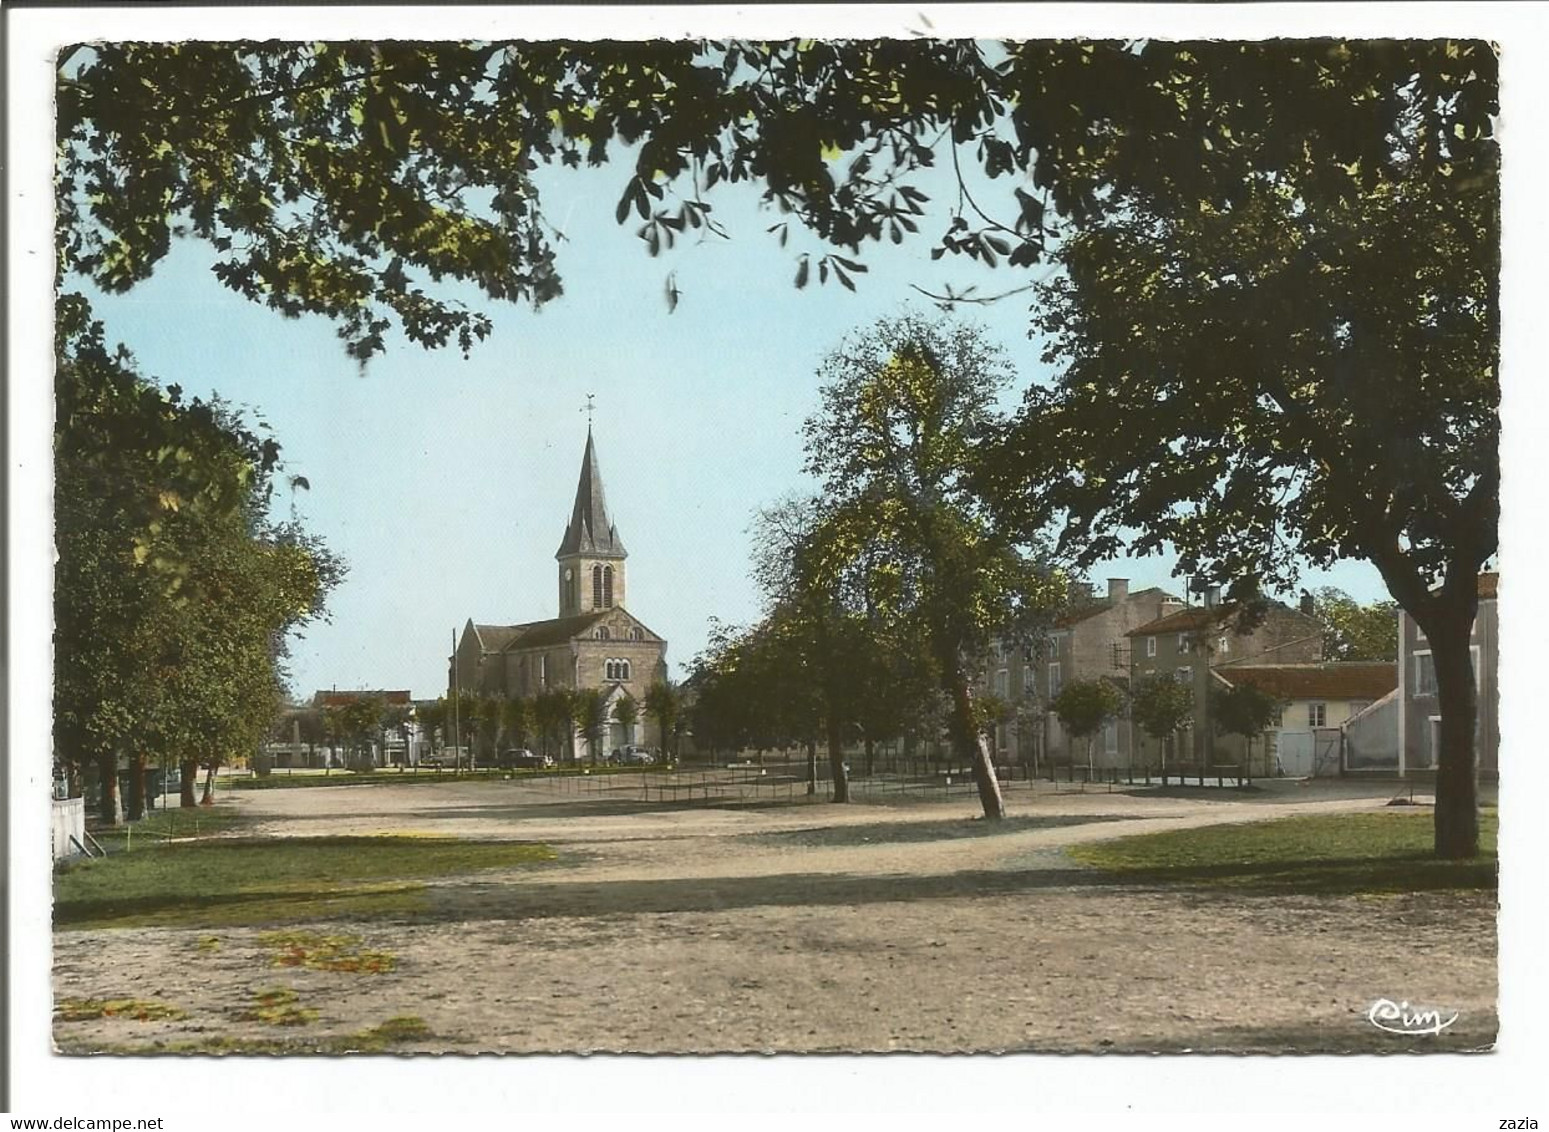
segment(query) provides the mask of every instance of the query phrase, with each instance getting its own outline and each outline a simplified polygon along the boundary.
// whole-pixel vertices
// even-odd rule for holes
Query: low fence
[[[570,773],[545,773],[525,779],[525,786],[586,800],[610,799],[672,805],[828,801],[834,793],[830,767],[824,756],[812,777],[807,763],[787,760],[618,772],[594,772],[584,767]],[[995,768],[1003,793],[1059,792],[1147,785],[1189,785],[1238,786],[1247,781],[1238,765],[1207,767],[1202,781],[1196,768],[1187,777],[1177,768],[1149,772],[1142,768],[1092,768],[1076,764],[1045,765],[1038,774],[1023,764],[1004,764]],[[977,786],[970,767],[924,759],[875,762],[870,773],[852,764],[848,787],[851,799],[868,801],[976,799]]]

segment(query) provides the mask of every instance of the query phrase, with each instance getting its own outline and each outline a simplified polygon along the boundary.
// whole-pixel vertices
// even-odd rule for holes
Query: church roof
[[[556,558],[582,554],[604,557],[624,558],[627,554],[615,526],[607,514],[603,482],[598,465],[594,441],[589,428],[572,514]]]
[[[486,651],[500,651],[517,636],[521,626],[474,624],[473,629],[482,649]]]
[[[503,647],[507,650],[549,646],[564,643],[584,634],[596,623],[608,616],[613,610],[600,610],[585,614],[536,622],[511,627],[515,632],[513,638]]]
[[[621,614],[647,634],[650,641],[657,642],[663,640],[620,606],[572,616],[535,622],[501,626],[481,624],[473,626],[485,652],[516,651],[562,644],[581,637],[590,637],[594,626],[607,618]]]

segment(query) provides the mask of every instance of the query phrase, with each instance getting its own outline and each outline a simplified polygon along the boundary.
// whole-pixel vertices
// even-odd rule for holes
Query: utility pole
[[[454,755],[454,771],[460,770],[461,753],[460,742],[460,693],[457,652],[456,631],[455,626],[452,631],[452,650],[451,657],[452,679],[452,732]]]

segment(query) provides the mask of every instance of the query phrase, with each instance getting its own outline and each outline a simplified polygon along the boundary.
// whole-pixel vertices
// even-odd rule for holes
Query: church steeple
[[[607,511],[604,489],[590,424],[571,516],[558,551],[561,616],[573,615],[624,604],[624,561],[627,552]]]
[[[583,554],[601,557],[624,558],[627,554],[615,526],[610,520],[607,512],[603,482],[598,465],[594,440],[589,428],[572,514],[556,558]]]

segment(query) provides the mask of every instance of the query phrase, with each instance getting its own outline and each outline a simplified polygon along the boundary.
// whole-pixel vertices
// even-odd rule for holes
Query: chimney
[[[1179,612],[1183,610],[1184,606],[1182,602],[1174,598],[1166,598],[1160,602],[1158,618],[1166,617]]]
[[[1315,600],[1312,594],[1304,588],[1301,592],[1299,603],[1299,611],[1304,615],[1311,618],[1316,616]]]
[[[1107,584],[1107,597],[1110,602],[1116,605],[1125,601],[1128,596],[1128,579],[1120,578],[1109,578]]]
[[[1204,598],[1204,603],[1207,608],[1214,608],[1220,604],[1221,587],[1218,585],[1211,585],[1206,588]]]
[[[1071,605],[1078,605],[1091,600],[1091,586],[1089,582],[1077,579],[1073,579],[1068,582],[1068,599]]]

